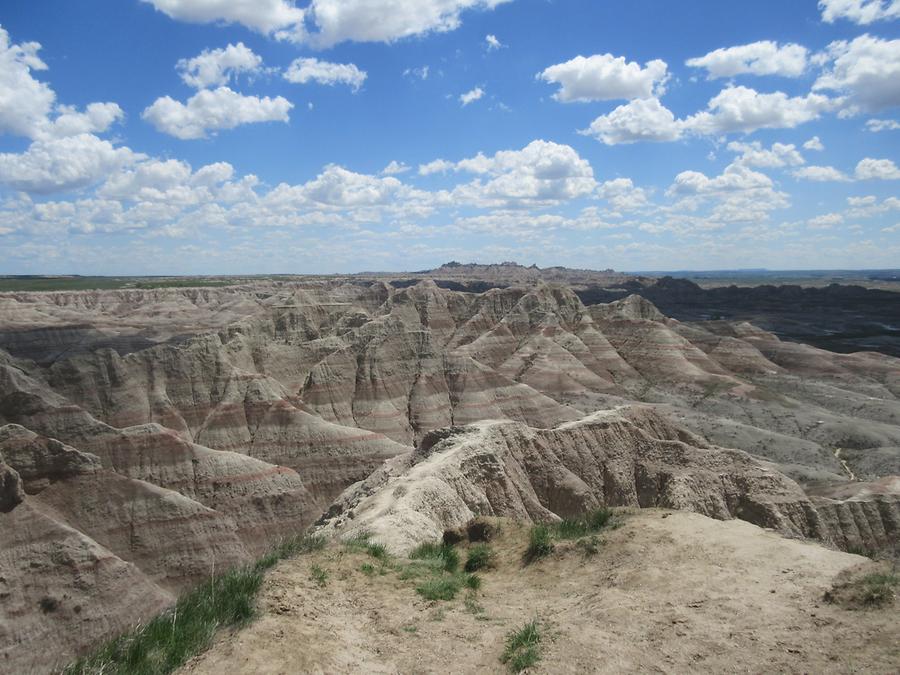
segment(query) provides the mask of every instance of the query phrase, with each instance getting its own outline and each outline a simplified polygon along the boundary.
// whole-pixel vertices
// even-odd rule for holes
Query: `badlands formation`
[[[339,278],[290,282],[268,281],[230,287],[0,294],[0,671],[45,672],[172,604],[177,595],[213,573],[260,557],[277,540],[311,527],[346,539],[365,531],[399,555],[478,515],[546,523],[602,506],[680,510],[700,515],[672,519],[687,541],[705,536],[727,539],[797,538],[792,560],[820,557],[819,581],[864,560],[839,550],[895,556],[900,538],[900,359],[878,352],[837,353],[786,340],[745,321],[669,319],[643,296],[622,294],[613,302],[585,304],[569,284],[597,282],[557,271],[551,280],[532,273],[500,285],[495,278],[439,285],[430,279]],[[647,530],[661,543],[666,519]],[[749,522],[707,525],[703,517]]]

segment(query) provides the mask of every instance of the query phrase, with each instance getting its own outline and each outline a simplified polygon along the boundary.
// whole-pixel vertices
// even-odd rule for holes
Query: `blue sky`
[[[900,267],[900,0],[797,0],[792,2],[504,0],[4,0],[0,14],[0,273],[161,274],[310,273],[424,269],[452,259],[615,269],[867,268]]]

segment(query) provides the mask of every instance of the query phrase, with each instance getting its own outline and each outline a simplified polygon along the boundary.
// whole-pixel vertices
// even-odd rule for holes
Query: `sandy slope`
[[[474,614],[461,597],[447,603],[426,603],[414,593],[414,582],[399,579],[396,572],[366,576],[359,568],[372,558],[335,548],[280,565],[268,579],[261,601],[262,618],[243,631],[221,636],[212,650],[188,664],[184,674],[335,672],[504,672],[499,660],[505,634],[535,616],[542,622],[546,636],[543,658],[534,672],[771,672],[895,673],[900,662],[897,608],[852,612],[821,601],[836,574],[866,560],[809,543],[790,540],[741,521],[717,521],[691,513],[645,510],[628,515],[622,528],[603,533],[604,544],[597,555],[587,559],[571,544],[559,545],[552,557],[524,568],[520,561],[526,534],[521,527],[505,522],[502,536],[494,545],[499,554],[497,569],[485,572],[477,601],[484,611]],[[321,588],[309,577],[312,564],[328,570],[327,586]]]

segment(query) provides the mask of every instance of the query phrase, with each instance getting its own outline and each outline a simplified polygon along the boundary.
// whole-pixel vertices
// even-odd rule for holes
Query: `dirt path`
[[[834,451],[834,456],[840,463],[847,474],[850,481],[856,481],[856,476],[850,468],[847,462],[841,458],[842,448],[836,448]]]
[[[693,514],[645,510],[628,516],[622,528],[604,533],[600,552],[588,559],[570,543],[559,545],[553,555],[526,568],[520,563],[527,531],[509,523],[493,546],[498,553],[497,569],[485,572],[476,608],[461,595],[451,602],[426,603],[414,592],[415,581],[400,579],[396,571],[368,575],[360,569],[374,560],[336,547],[280,565],[269,577],[261,600],[262,618],[243,631],[222,636],[212,650],[188,664],[182,673],[220,675],[224,673],[458,673],[505,672],[499,660],[507,632],[536,616],[544,627],[543,656],[534,672],[611,672],[896,673],[900,659],[896,608],[873,611],[849,611],[821,601],[837,572],[864,562],[863,558],[780,537],[740,521],[720,522]],[[324,587],[310,578],[313,564],[329,572]]]

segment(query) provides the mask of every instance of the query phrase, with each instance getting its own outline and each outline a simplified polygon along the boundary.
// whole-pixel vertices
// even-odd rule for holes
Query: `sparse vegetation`
[[[454,572],[457,568],[459,564],[459,554],[453,546],[445,543],[435,542],[425,542],[417,547],[409,554],[409,558],[415,560],[440,560],[445,571],[450,572]]]
[[[610,524],[613,514],[613,510],[606,508],[600,508],[591,511],[581,517],[564,519],[554,525],[554,531],[555,536],[562,539],[578,539],[601,530]]]
[[[577,542],[577,546],[581,549],[586,558],[591,557],[599,553],[600,547],[602,543],[600,539],[595,535],[581,539]]]
[[[349,550],[362,551],[374,558],[383,562],[390,557],[384,544],[376,543],[370,540],[371,535],[364,533],[352,539],[345,541],[345,545]]]
[[[172,672],[192,656],[206,649],[219,628],[236,627],[245,624],[254,617],[256,597],[262,585],[265,571],[274,566],[279,560],[323,548],[324,540],[318,537],[301,536],[284,541],[252,565],[232,570],[222,575],[211,578],[180,598],[175,607],[105,644],[92,654],[76,661],[64,669],[64,675],[104,674],[159,675]]]
[[[313,565],[311,568],[310,577],[315,582],[321,587],[325,587],[327,584],[328,572],[324,569],[317,565]]]
[[[360,571],[368,576],[373,576],[375,573],[375,567],[369,563],[365,563],[360,567]]]
[[[524,556],[525,563],[531,563],[552,553],[555,547],[552,541],[551,530],[547,525],[538,524],[532,527],[529,533],[529,543]]]
[[[864,606],[875,607],[882,607],[892,602],[896,595],[896,588],[900,583],[900,576],[889,573],[873,573],[865,576],[859,581],[861,589],[860,598]]]
[[[416,587],[416,591],[424,598],[431,601],[443,600],[448,601],[454,599],[462,586],[460,577],[456,575],[446,575],[444,576],[436,577],[426,580]]]
[[[490,546],[486,544],[476,544],[469,549],[466,562],[463,569],[467,572],[474,572],[483,569],[489,568],[493,565],[494,553]]]
[[[541,632],[537,620],[532,620],[519,629],[513,631],[508,634],[504,651],[501,657],[501,662],[507,665],[511,672],[518,673],[533,665],[539,661],[541,655],[540,650]]]

